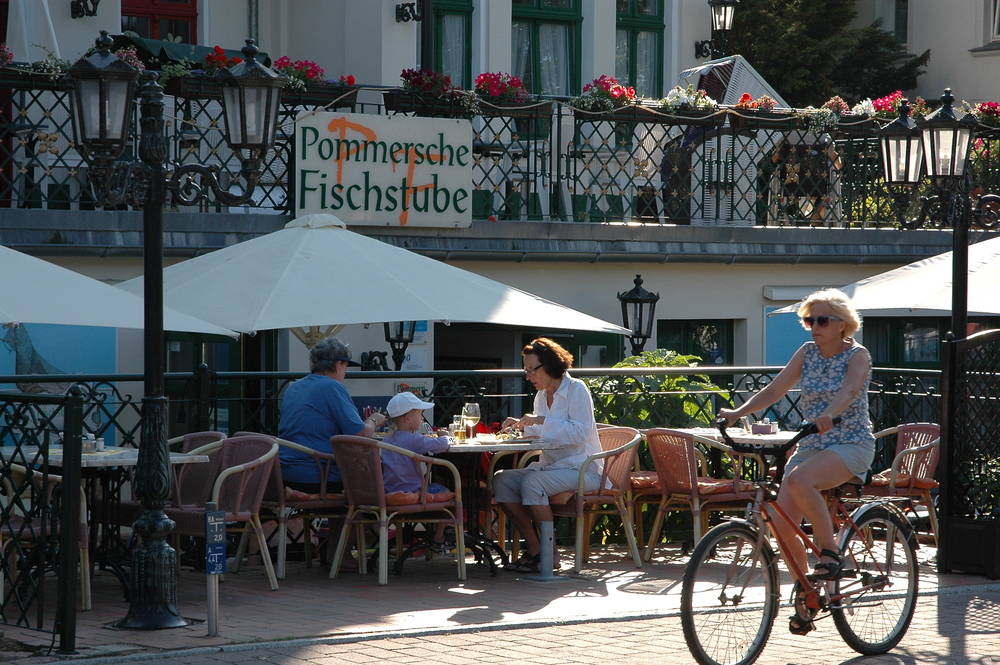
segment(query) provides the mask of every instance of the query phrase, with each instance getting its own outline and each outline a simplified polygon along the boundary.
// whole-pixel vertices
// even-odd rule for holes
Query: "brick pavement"
[[[679,550],[669,551],[640,570],[633,569],[623,552],[611,552],[587,566],[581,575],[550,583],[527,581],[507,572],[492,578],[484,567],[470,565],[467,582],[456,581],[451,558],[408,561],[402,576],[390,576],[388,587],[377,587],[373,576],[348,575],[329,581],[323,568],[292,564],[278,592],[270,592],[261,568],[228,575],[221,589],[220,638],[206,638],[204,623],[167,631],[118,631],[107,627],[127,609],[112,576],[101,573],[95,579],[95,610],[79,614],[78,643],[80,663],[113,663],[154,658],[168,663],[267,662],[300,665],[375,661],[465,663],[509,661],[547,663],[677,662],[691,663],[677,619],[681,570],[686,559]],[[932,547],[921,550],[921,595],[913,626],[900,646],[887,656],[866,659],[864,663],[968,663],[1000,665],[1000,584],[969,575],[936,575]],[[784,631],[784,609],[760,663],[844,663],[858,656],[840,640],[831,621],[820,622],[818,631],[801,638]],[[183,615],[202,622],[205,618],[204,576],[185,571],[180,582],[180,604]],[[5,636],[32,644],[49,644],[48,635],[3,626]],[[23,665],[57,662],[53,657],[38,656],[7,661]]]

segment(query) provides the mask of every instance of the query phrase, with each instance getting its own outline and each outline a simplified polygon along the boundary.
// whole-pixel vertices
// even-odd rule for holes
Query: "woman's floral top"
[[[823,358],[814,342],[807,342],[804,346],[804,351],[801,381],[801,395],[800,408],[805,420],[812,421],[820,415],[843,385],[849,362],[853,355],[864,348],[855,341],[849,349],[830,358]],[[874,437],[872,433],[868,405],[868,390],[871,377],[871,368],[869,364],[868,375],[862,388],[855,399],[841,415],[843,421],[828,432],[807,437],[799,444],[800,450],[815,449],[824,449],[834,445],[849,443],[862,444],[874,449]]]

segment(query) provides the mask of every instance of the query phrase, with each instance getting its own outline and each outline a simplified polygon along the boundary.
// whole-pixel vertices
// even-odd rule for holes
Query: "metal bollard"
[[[532,576],[525,578],[535,581],[553,581],[564,580],[568,578],[554,575],[553,570],[553,558],[554,536],[553,521],[543,521],[539,523],[539,530],[541,547],[540,554],[540,575]]]

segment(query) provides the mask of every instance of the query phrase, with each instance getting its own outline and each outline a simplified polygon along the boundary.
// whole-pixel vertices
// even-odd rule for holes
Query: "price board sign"
[[[225,511],[206,511],[206,574],[211,575],[221,575],[226,573],[226,546]]]

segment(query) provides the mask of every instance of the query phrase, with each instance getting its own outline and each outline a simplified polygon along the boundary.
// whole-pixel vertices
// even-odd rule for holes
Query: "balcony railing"
[[[632,107],[609,114],[593,114],[572,110],[563,99],[545,99],[541,103],[517,109],[482,106],[483,114],[474,116],[473,215],[475,219],[510,219],[738,226],[808,226],[862,228],[894,228],[890,197],[882,180],[875,121],[844,122],[820,137],[807,132],[802,120],[791,114],[739,115],[731,110],[703,116],[668,115],[645,108]],[[72,145],[68,81],[0,69],[0,207],[93,210],[94,205],[84,163]],[[238,187],[239,163],[226,146],[221,133],[221,108],[212,89],[196,79],[175,79],[167,83],[168,134],[171,160],[179,164],[195,162],[220,166],[225,186]],[[290,213],[293,199],[294,117],[303,110],[339,108],[358,112],[387,113],[384,105],[355,103],[360,90],[320,86],[284,94],[282,105],[282,124],[277,145],[265,161],[263,177],[251,210]],[[975,142],[971,173],[976,185],[973,194],[1000,193],[1000,129],[981,132]],[[221,211],[225,208],[206,192],[203,211]]]

